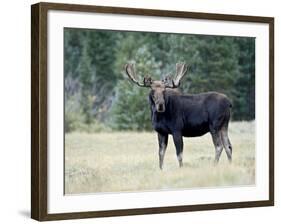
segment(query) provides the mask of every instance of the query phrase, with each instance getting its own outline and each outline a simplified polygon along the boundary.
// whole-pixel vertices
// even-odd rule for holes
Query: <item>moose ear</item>
[[[181,79],[182,79],[187,72],[188,66],[184,63],[177,63],[176,66],[176,73],[174,77],[170,76],[172,75],[167,75],[162,81],[166,88],[178,88],[180,84]]]
[[[169,75],[166,75],[164,79],[162,79],[162,83],[167,87],[170,88],[168,87],[172,88],[173,86],[173,76],[172,78],[171,74],[167,74]]]
[[[152,82],[153,82],[150,76],[148,76],[148,75],[144,77],[143,82],[145,86],[151,86]]]

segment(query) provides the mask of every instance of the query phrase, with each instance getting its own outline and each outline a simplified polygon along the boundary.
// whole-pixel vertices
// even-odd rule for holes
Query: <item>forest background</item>
[[[134,63],[139,79],[148,74],[155,80],[160,79],[169,74],[174,74],[176,62],[185,62],[191,66],[188,73],[182,82],[181,89],[182,93],[198,93],[208,91],[216,91],[226,94],[232,102],[232,121],[247,121],[255,119],[255,39],[250,37],[238,37],[159,33],[95,30],[64,28],[64,62],[65,106],[65,132],[81,131],[92,132],[129,130],[136,131],[147,131],[152,130],[148,100],[149,89],[136,86],[127,78],[124,72],[124,63]]]

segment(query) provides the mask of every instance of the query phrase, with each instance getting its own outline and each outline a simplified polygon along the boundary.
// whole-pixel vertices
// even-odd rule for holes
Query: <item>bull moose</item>
[[[177,89],[180,85],[181,80],[187,72],[188,66],[184,63],[176,63],[176,73],[174,77],[170,76],[166,76],[163,80],[159,81],[152,80],[152,78],[147,76],[143,78],[143,82],[139,82],[133,64],[125,64],[125,71],[131,81],[141,87],[148,87],[151,89],[149,95],[149,101],[151,112],[151,119],[154,130],[158,133],[159,153],[159,165],[161,170],[163,167],[163,162],[168,140],[168,135],[172,135],[176,150],[177,159],[181,168],[183,165],[183,137],[194,137],[201,136],[209,132],[210,132],[215,148],[215,163],[218,163],[223,147],[225,149],[228,159],[231,163],[232,157],[232,147],[228,135],[228,126],[230,118],[230,109],[232,105],[229,99],[223,94],[215,92],[210,92],[195,94],[181,94]]]

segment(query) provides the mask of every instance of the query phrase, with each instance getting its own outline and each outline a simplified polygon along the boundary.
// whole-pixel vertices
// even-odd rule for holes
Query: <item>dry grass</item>
[[[209,187],[243,185],[250,185],[255,184],[255,136],[254,132],[255,122],[232,122],[230,126],[229,136],[233,146],[233,160],[232,165],[228,163],[225,152],[222,153],[221,159],[218,165],[214,166],[213,162],[214,156],[214,149],[211,138],[209,134],[198,138],[184,138],[184,167],[179,169],[176,157],[175,150],[171,136],[169,138],[169,142],[164,161],[164,167],[163,171],[159,170],[158,163],[158,150],[157,137],[156,133],[145,132],[141,133],[131,132],[103,133],[76,133],[66,134],[65,141],[65,194],[80,193],[153,190],[166,189]]]

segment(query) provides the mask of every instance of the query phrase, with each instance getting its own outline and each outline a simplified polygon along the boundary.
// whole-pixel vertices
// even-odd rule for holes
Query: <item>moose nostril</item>
[[[159,111],[163,111],[164,107],[163,104],[159,104]]]

